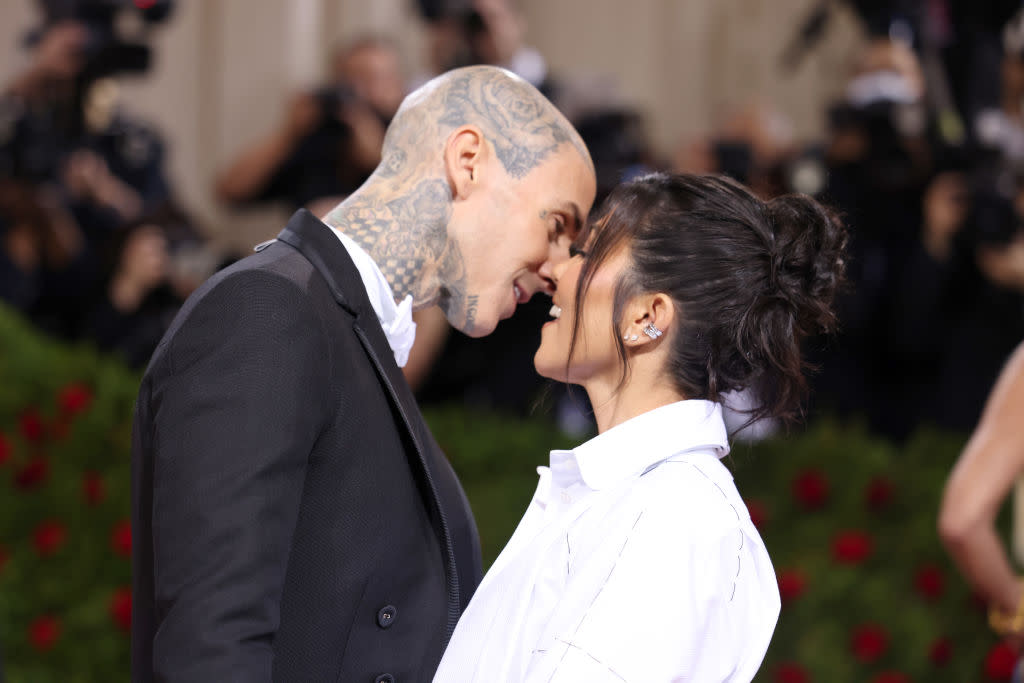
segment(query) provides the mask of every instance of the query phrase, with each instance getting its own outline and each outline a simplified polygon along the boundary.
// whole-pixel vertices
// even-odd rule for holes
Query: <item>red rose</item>
[[[929,658],[932,663],[938,666],[943,666],[948,663],[952,655],[952,641],[946,637],[940,637],[933,642],[929,650]]]
[[[43,616],[34,620],[29,627],[29,638],[30,642],[35,649],[41,651],[46,651],[52,648],[60,634],[60,623],[58,619],[52,616]]]
[[[105,498],[106,493],[103,479],[97,474],[93,472],[87,472],[83,477],[83,495],[88,505],[93,506],[97,505],[102,502]]]
[[[891,671],[887,671],[878,674],[872,679],[871,683],[911,683],[910,678],[906,675],[900,672]]]
[[[810,678],[808,674],[802,667],[795,663],[790,662],[780,663],[776,670],[774,679],[775,683],[810,683]]]
[[[62,413],[73,416],[81,413],[88,409],[93,399],[93,395],[90,389],[85,385],[78,383],[73,383],[67,385],[59,391],[58,402]]]
[[[1017,656],[1013,649],[1005,642],[1000,642],[991,649],[985,658],[984,667],[986,675],[991,679],[1000,681],[1010,679],[1016,662]]]
[[[111,544],[114,551],[119,555],[130,558],[132,547],[131,527],[129,522],[126,520],[118,523],[114,529],[111,538]]]
[[[125,632],[129,632],[131,625],[131,614],[132,600],[131,589],[127,587],[117,589],[111,599],[109,608],[111,617],[117,626]]]
[[[940,598],[944,591],[944,578],[942,572],[938,567],[931,565],[926,565],[917,570],[914,581],[916,590],[921,596],[927,600],[934,600]]]
[[[34,532],[34,543],[37,551],[41,556],[46,557],[54,554],[61,548],[66,540],[67,534],[66,528],[57,521],[46,521],[37,526]]]
[[[822,507],[827,500],[829,489],[828,481],[819,470],[806,470],[794,480],[792,488],[794,497],[806,509],[810,510]]]
[[[869,509],[876,511],[888,506],[892,502],[894,488],[892,483],[886,477],[874,477],[869,483],[865,491],[865,500]]]
[[[30,490],[38,487],[45,482],[49,475],[49,463],[47,459],[43,457],[36,457],[19,469],[15,476],[14,481],[15,487],[24,491]]]
[[[13,449],[9,441],[5,435],[0,434],[0,465],[2,465],[10,459]]]
[[[851,639],[851,648],[856,658],[864,663],[871,663],[878,659],[887,649],[888,637],[885,631],[879,626],[875,624],[863,624],[855,630]]]
[[[20,415],[20,430],[25,439],[34,443],[40,441],[44,434],[44,427],[41,417],[35,409],[31,409]]]
[[[757,530],[762,530],[767,520],[767,512],[763,503],[757,500],[747,500],[745,501],[751,521]]]
[[[863,561],[872,553],[873,545],[871,538],[864,531],[853,530],[840,533],[833,542],[833,555],[838,562],[845,564],[857,564]]]
[[[783,604],[790,602],[800,596],[804,591],[807,583],[806,578],[803,572],[797,569],[782,571],[778,576],[778,584],[781,600]]]

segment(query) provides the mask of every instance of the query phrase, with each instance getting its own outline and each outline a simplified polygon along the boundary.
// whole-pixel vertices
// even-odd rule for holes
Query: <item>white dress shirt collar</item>
[[[720,404],[702,400],[685,400],[663,406],[630,419],[608,430],[570,451],[551,451],[552,465],[571,454],[575,459],[583,482],[593,490],[605,489],[636,475],[674,455],[695,450],[714,450],[719,458],[724,457],[729,451],[728,439]]]
[[[379,321],[399,367],[403,367],[406,363],[415,338],[416,323],[412,320],[412,296],[408,294],[400,304],[396,304],[390,284],[371,256],[353,240],[338,230],[332,228],[347,250],[363,281],[369,301]]]

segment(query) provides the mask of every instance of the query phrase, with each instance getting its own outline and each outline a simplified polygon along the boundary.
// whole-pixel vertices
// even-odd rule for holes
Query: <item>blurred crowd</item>
[[[115,33],[116,3],[39,2],[41,23],[25,39],[32,61],[0,94],[0,298],[46,331],[62,339],[90,341],[103,350],[118,353],[134,366],[144,365],[182,301],[216,266],[199,229],[177,200],[164,168],[165,145],[153,127],[120,107],[116,74],[145,71],[150,60],[149,48],[140,40],[124,40]],[[168,19],[169,3],[151,3],[138,29],[142,33]]]
[[[899,440],[924,421],[963,431],[973,427],[1001,366],[1024,334],[1024,19],[1019,1],[975,3],[929,0],[852,2],[869,37],[849,73],[836,73],[843,94],[827,108],[828,133],[819,141],[799,143],[787,118],[769,101],[746,102],[721,117],[714,131],[666,150],[653,148],[645,131],[644,112],[602,84],[552,72],[540,51],[527,43],[526,20],[514,0],[418,0],[429,49],[423,64],[405,65],[393,37],[370,34],[342,44],[329,57],[329,76],[322,87],[292,94],[283,119],[221,169],[212,188],[224,205],[239,207],[274,202],[322,215],[362,183],[378,163],[385,129],[407,93],[431,76],[457,66],[482,63],[504,66],[537,86],[575,123],[593,155],[598,175],[598,202],[616,183],[652,169],[729,173],[766,198],[795,191],[816,195],[834,206],[851,228],[850,283],[841,303],[841,332],[809,344],[815,366],[810,412],[865,418],[874,430]],[[117,2],[40,2],[42,20],[27,42],[32,63],[0,93],[0,298],[53,336],[92,343],[142,368],[181,303],[204,278],[241,255],[215,251],[166,176],[162,139],[152,126],[125,111],[113,75],[147,68],[146,35],[174,16],[170,0],[145,3],[133,42],[115,32]],[[486,339],[474,340],[449,330],[438,310],[419,311],[417,344],[405,373],[423,402],[459,401],[513,412],[528,412],[544,387],[531,365],[550,303],[537,297]],[[822,0],[798,21],[778,69],[796,69],[826,37],[838,0]],[[583,397],[552,396],[563,426],[584,430],[589,425]]]

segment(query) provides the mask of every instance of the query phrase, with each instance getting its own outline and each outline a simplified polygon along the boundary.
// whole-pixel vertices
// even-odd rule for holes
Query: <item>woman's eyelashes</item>
[[[586,251],[573,244],[569,246],[569,252],[570,258],[578,256],[584,259],[587,255]]]

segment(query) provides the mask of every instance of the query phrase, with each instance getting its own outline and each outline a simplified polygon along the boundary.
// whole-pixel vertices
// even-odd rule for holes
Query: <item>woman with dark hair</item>
[[[519,527],[480,585],[455,632],[434,681],[750,681],[760,665],[776,623],[780,604],[776,578],[764,546],[721,459],[730,450],[720,402],[724,393],[748,388],[761,398],[748,417],[796,420],[805,386],[800,349],[802,337],[835,325],[831,302],[842,279],[845,231],[831,214],[807,196],[789,195],[764,203],[736,182],[723,177],[652,174],[614,189],[601,214],[572,250],[573,259],[555,269],[557,292],[534,364],[542,376],[583,386],[594,409],[599,435],[571,451],[552,451],[533,499]]]

